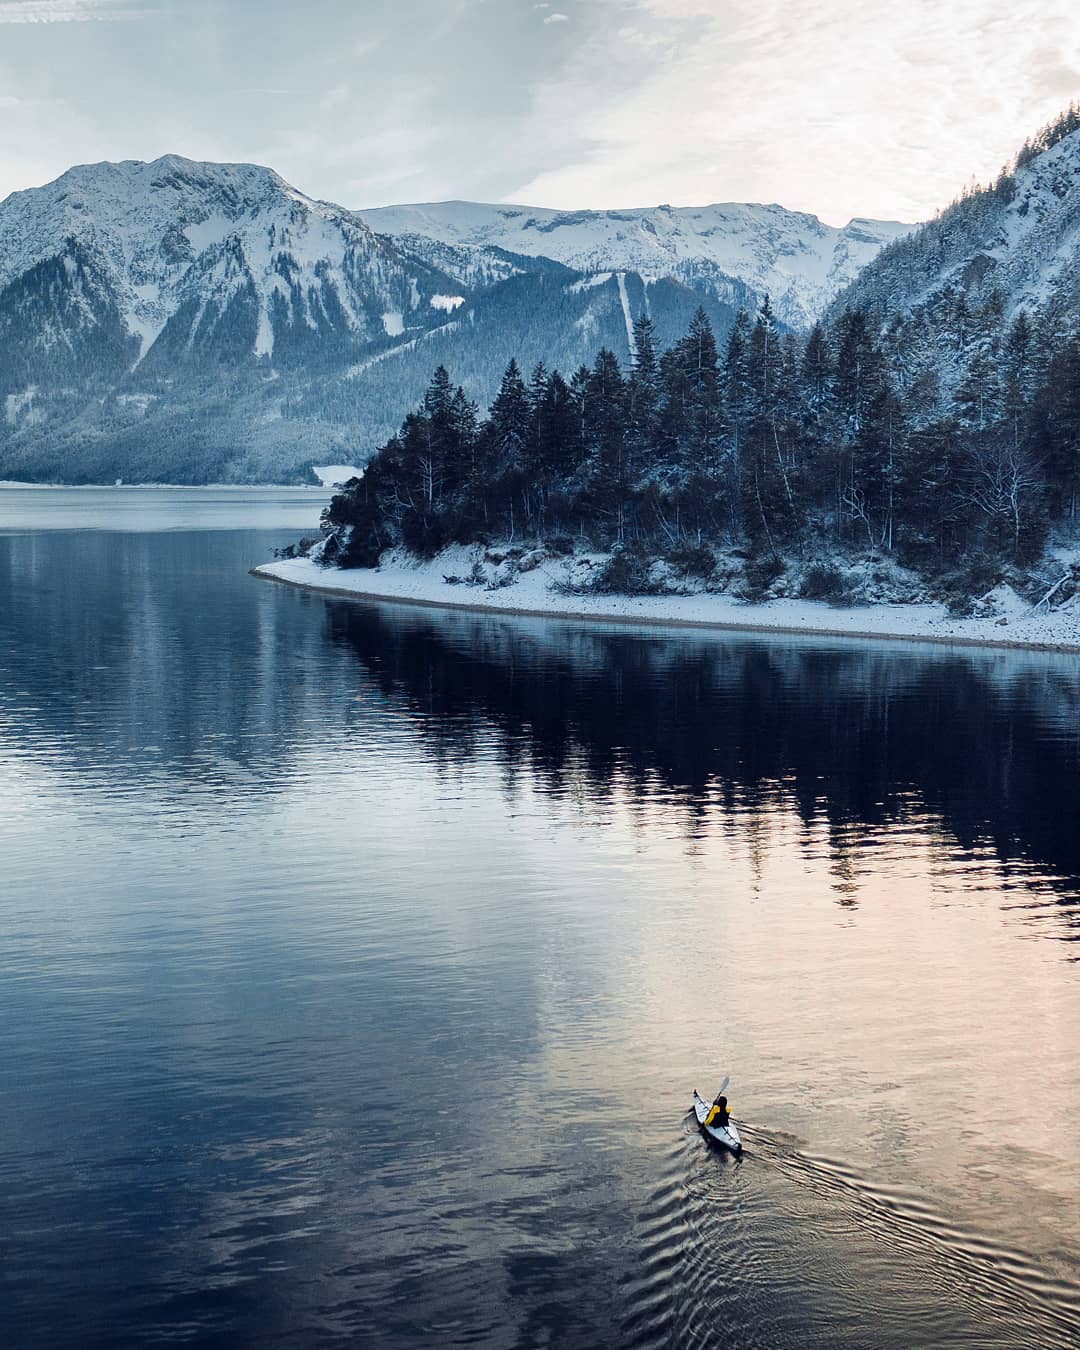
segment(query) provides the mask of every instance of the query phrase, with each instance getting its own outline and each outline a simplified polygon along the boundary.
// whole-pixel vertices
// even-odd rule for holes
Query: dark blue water
[[[319,505],[303,495],[0,495],[0,1313],[5,1343],[20,1347],[235,1346],[1074,1346],[1080,1327],[1080,1067],[1080,666],[1072,657],[623,629],[347,604],[252,579],[245,570],[314,522]],[[708,1149],[686,1117],[692,1087],[712,1092],[723,1075],[749,1148],[739,1164]]]

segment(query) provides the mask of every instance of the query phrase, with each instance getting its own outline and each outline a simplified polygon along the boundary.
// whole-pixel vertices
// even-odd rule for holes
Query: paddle
[[[718,1097],[723,1094],[730,1081],[730,1075],[727,1075],[723,1080],[716,1095]],[[716,1098],[714,1098],[715,1103]]]

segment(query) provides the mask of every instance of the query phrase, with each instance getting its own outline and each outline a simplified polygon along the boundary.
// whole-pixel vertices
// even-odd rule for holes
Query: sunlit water
[[[5,1343],[23,1347],[410,1345],[575,1346],[1074,1346],[1080,1333],[1080,665],[1074,657],[628,629],[348,604],[253,580],[246,569],[316,522],[321,493],[0,491],[0,1239]],[[694,1085],[711,1095],[723,1074],[748,1150],[739,1164],[707,1147],[686,1115]]]

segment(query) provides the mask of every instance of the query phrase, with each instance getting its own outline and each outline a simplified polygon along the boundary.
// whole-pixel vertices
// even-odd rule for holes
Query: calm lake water
[[[340,602],[251,579],[246,570],[317,521],[319,492],[4,490],[0,492],[0,1317],[4,1343],[20,1350],[162,1346],[1075,1347],[1080,1313],[1080,659],[1039,654],[626,629]],[[709,1148],[686,1117],[693,1086],[712,1096],[723,1075],[748,1149],[739,1163]]]

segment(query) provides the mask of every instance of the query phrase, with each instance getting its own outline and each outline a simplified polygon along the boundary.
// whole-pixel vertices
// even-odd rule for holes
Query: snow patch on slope
[[[633,323],[625,280],[625,273],[619,272],[616,276],[626,332],[628,348],[631,364],[637,365],[637,349],[633,329]]]

